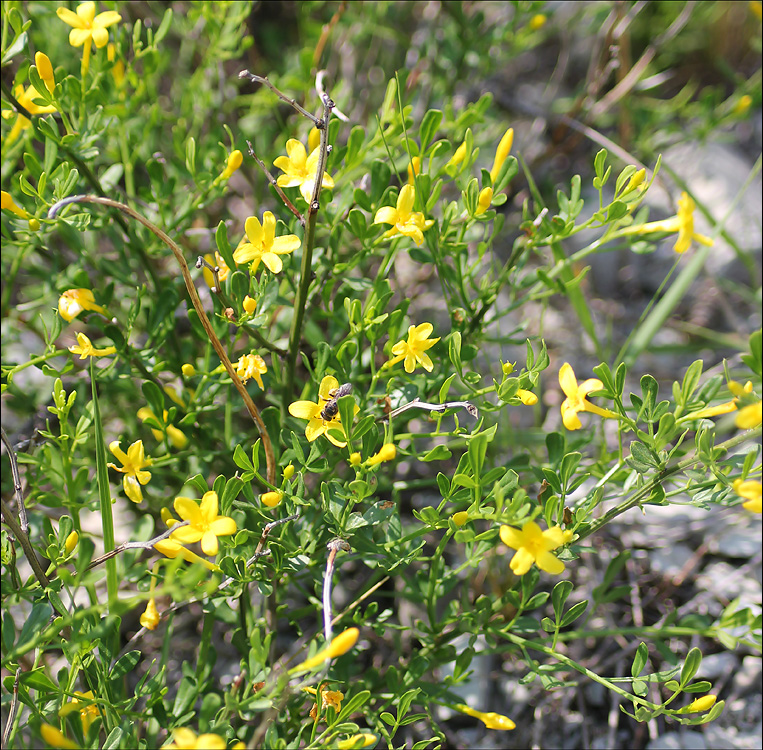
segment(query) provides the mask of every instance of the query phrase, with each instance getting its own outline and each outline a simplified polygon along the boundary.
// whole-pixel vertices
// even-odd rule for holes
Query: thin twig
[[[290,105],[298,112],[312,121],[316,128],[321,129],[321,120],[309,112],[297,103],[295,99],[290,98],[285,95],[270,82],[268,78],[256,75],[247,70],[244,70],[239,73],[239,78],[249,78],[251,81],[261,83],[270,88],[281,100]]]
[[[184,521],[175,524],[157,537],[151,540],[144,542],[127,542],[123,543],[101,556],[91,561],[85,571],[88,571],[128,549],[151,549],[157,543],[169,537],[176,529],[189,525],[191,521]]]
[[[19,666],[16,671],[14,680],[11,704],[9,710],[6,726],[3,732],[3,739],[2,743],[3,747],[9,747],[9,740],[11,731],[15,720],[19,702],[18,694],[19,690],[20,677],[22,670],[21,666]]]
[[[418,397],[414,400],[397,408],[382,417],[382,421],[387,421],[412,408],[418,408],[434,412],[442,413],[450,408],[463,408],[473,417],[478,418],[478,410],[471,402],[465,401],[450,401],[439,404],[430,403],[421,401]]]
[[[277,183],[277,180],[269,171],[262,160],[257,156],[250,141],[246,140],[250,156],[254,159],[267,178],[269,182],[274,188],[286,206],[296,217],[304,229],[305,226],[305,218],[285,194],[282,189]]]
[[[129,206],[114,200],[92,195],[78,195],[64,199],[53,205],[49,211],[48,218],[53,219],[62,207],[76,203],[92,203],[117,208],[145,226],[171,249],[179,265],[189,296],[207,335],[221,361],[242,398],[257,428],[265,450],[268,482],[275,483],[276,473],[275,458],[272,443],[260,413],[237,374],[210,323],[197,292],[187,264],[180,248],[166,233]]]
[[[204,267],[212,271],[214,287],[210,290],[218,296],[221,303],[226,311],[230,310],[233,311],[233,317],[228,319],[233,322],[237,322],[237,317],[232,304],[223,290],[219,277],[219,266],[214,266],[201,256],[198,256],[196,264],[197,269]],[[251,336],[257,340],[258,344],[281,357],[288,355],[286,351],[268,341],[264,337],[260,332],[244,322],[240,326]]]
[[[329,551],[324,578],[322,602],[323,601],[324,636],[327,644],[331,642],[332,636],[331,595],[336,557],[339,550],[350,551],[350,545],[345,541],[339,538],[335,538],[328,543],[327,548]]]
[[[24,502],[20,477],[16,455],[4,429],[0,428],[1,438],[9,457],[19,518],[20,527],[24,534],[28,534],[28,520]]]
[[[325,90],[323,81],[327,74],[327,70],[320,70],[316,75],[315,89],[321,101],[324,101],[327,96]],[[350,121],[348,116],[345,114],[334,105],[332,112],[337,118],[346,123]]]
[[[318,211],[320,207],[320,197],[328,150],[328,124],[334,101],[324,94],[323,105],[323,119],[316,126],[320,131],[319,159],[316,167],[314,187],[309,207],[300,274],[300,278],[295,301],[288,347],[289,352],[282,404],[284,409],[287,401],[293,394],[295,370],[308,292],[312,277],[312,260]]]

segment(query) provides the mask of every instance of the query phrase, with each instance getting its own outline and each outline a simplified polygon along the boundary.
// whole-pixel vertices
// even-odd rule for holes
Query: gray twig
[[[450,408],[463,408],[473,417],[478,418],[478,410],[471,402],[465,401],[450,401],[439,404],[424,402],[417,398],[410,402],[399,407],[383,417],[383,421],[387,421],[412,408],[417,408],[435,412],[441,413]]]
[[[21,530],[26,534],[28,533],[28,520],[24,503],[21,483],[17,460],[15,452],[12,447],[7,435],[4,429],[0,428],[2,442],[5,447],[9,457],[14,487],[14,491],[17,505],[20,525]]]

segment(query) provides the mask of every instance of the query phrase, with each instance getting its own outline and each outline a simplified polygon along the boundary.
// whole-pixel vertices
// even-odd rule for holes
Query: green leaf
[[[435,109],[430,109],[424,116],[420,128],[420,136],[422,155],[435,136],[443,117],[443,112]]]
[[[225,262],[229,269],[236,269],[236,264],[233,258],[233,252],[230,245],[227,234],[227,228],[224,221],[221,220],[219,223],[215,233],[215,240],[218,251]]]
[[[452,453],[445,445],[437,445],[423,456],[419,457],[419,461],[428,462],[438,460],[445,460],[451,457]]]
[[[648,657],[648,646],[642,641],[637,648],[631,667],[631,674],[634,678],[640,675],[646,664]]]
[[[133,671],[140,660],[141,656],[141,652],[138,650],[131,650],[117,661],[112,668],[109,675],[109,679],[113,681],[121,678],[127,674]]]
[[[186,167],[191,176],[196,176],[196,144],[193,136],[189,136],[186,142],[185,155],[185,161]]]
[[[695,647],[690,650],[686,657],[684,665],[681,671],[680,683],[681,688],[684,688],[691,680],[697,672],[702,662],[702,655],[701,650]]]
[[[564,605],[573,588],[572,582],[564,580],[557,583],[554,587],[552,593],[552,604],[557,622],[561,620]]]
[[[584,600],[574,605],[566,612],[561,621],[560,627],[566,627],[580,617],[584,613],[588,606],[588,601]]]

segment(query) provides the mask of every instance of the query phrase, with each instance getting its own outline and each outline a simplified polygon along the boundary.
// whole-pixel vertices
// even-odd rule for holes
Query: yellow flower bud
[[[41,225],[38,219],[33,217],[28,220],[28,224],[30,231],[35,231],[33,232],[39,231]]]
[[[502,363],[502,370],[503,374],[507,376],[511,374],[514,370],[515,366],[513,363],[505,362],[507,363]]]
[[[31,215],[25,210],[17,205],[11,195],[5,191],[1,191],[0,196],[0,208],[10,211],[20,218],[25,219],[31,218]]]
[[[463,162],[467,155],[467,145],[465,141],[457,148],[454,154],[449,161],[446,166],[457,166]]]
[[[78,544],[79,536],[77,531],[72,531],[66,538],[64,547],[67,554],[71,554]]]
[[[463,526],[469,519],[469,513],[465,511],[461,511],[453,514],[452,519],[457,526]]]
[[[475,217],[484,214],[491,205],[493,194],[493,189],[490,187],[486,187],[479,193],[478,204],[475,210]]]
[[[227,160],[227,165],[221,174],[219,178],[220,181],[228,180],[240,167],[243,162],[243,156],[241,151],[237,149],[230,153]]]
[[[383,462],[395,460],[396,456],[396,448],[394,444],[388,443],[389,444],[384,444],[377,454],[369,458],[366,462],[368,466],[372,466],[377,465]]]
[[[741,116],[747,113],[751,106],[753,101],[751,96],[747,95],[743,95],[736,103],[733,108],[732,112],[737,115]]]
[[[492,712],[486,713],[475,710],[464,704],[459,704],[453,707],[463,713],[476,718],[483,722],[487,728],[505,731],[514,729],[516,725],[512,720],[505,716]]]
[[[319,130],[313,127],[310,130],[308,134],[308,153],[310,153],[317,148],[320,144],[321,134]]]
[[[497,148],[493,165],[490,171],[491,182],[494,184],[503,165],[510,153],[513,143],[514,132],[513,128],[509,128],[502,138]]]
[[[262,494],[261,499],[262,503],[268,507],[273,508],[279,504],[283,496],[283,492],[279,491],[270,491]]]
[[[47,744],[55,748],[60,748],[64,750],[78,750],[79,746],[75,743],[67,738],[59,729],[46,723],[40,724],[40,735]]]
[[[291,479],[295,472],[295,468],[291,463],[284,468],[283,473],[283,477],[286,482]]]
[[[358,452],[353,452],[349,458],[350,464],[355,467],[360,465],[361,461],[361,454]]]
[[[421,166],[421,158],[417,156],[412,158],[410,163],[408,166],[408,184],[415,185],[415,176],[420,174]]]
[[[538,398],[535,394],[530,391],[519,388],[516,394],[524,405],[534,405],[538,403]]]
[[[144,612],[140,617],[140,621],[141,625],[149,630],[154,630],[157,626],[160,620],[160,616],[156,607],[155,600],[151,597]]]
[[[35,55],[35,64],[39,74],[45,84],[47,89],[52,93],[55,87],[55,81],[52,64],[48,56],[43,53],[38,51]]]
[[[352,648],[358,640],[359,634],[358,628],[352,627],[335,637],[331,642],[329,646],[323,649],[309,659],[303,662],[289,671],[291,673],[309,669],[322,664],[326,661],[333,659],[344,654]]]
[[[641,168],[632,175],[624,191],[626,193],[640,186],[644,182],[646,175],[646,168]]]
[[[362,733],[353,735],[346,739],[338,742],[337,745],[338,750],[349,750],[353,748],[364,748],[376,743],[377,739],[376,735],[368,733]]]
[[[543,14],[535,14],[530,20],[529,24],[529,28],[534,31],[538,30],[544,26],[548,18]]]
[[[196,374],[196,370],[194,366],[190,363],[182,364],[181,370],[182,374],[186,377],[192,377]]]
[[[716,703],[717,697],[714,695],[706,695],[695,700],[684,709],[687,712],[695,712],[700,713],[708,710]]]
[[[246,295],[244,299],[242,304],[243,308],[247,313],[251,314],[255,312],[257,301],[248,295]]]

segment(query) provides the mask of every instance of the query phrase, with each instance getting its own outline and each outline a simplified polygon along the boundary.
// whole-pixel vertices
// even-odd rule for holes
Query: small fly
[[[338,405],[337,400],[343,396],[351,394],[353,384],[347,383],[341,385],[337,388],[328,392],[329,398],[320,414],[321,418],[326,421],[330,421],[335,418],[338,412]]]

